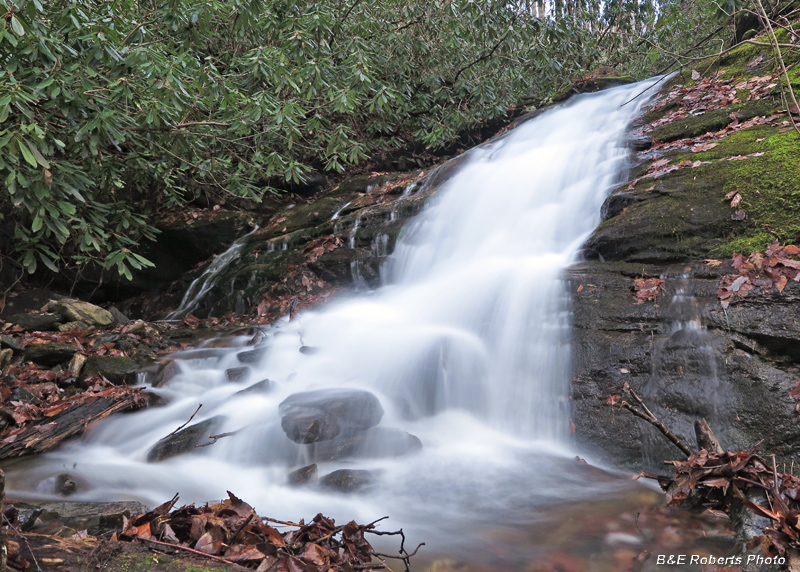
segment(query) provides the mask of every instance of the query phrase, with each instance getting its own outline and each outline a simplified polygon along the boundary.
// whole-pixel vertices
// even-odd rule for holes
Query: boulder
[[[78,350],[78,346],[67,343],[56,343],[49,342],[43,343],[31,344],[26,347],[24,353],[25,358],[39,365],[50,367],[69,361]]]
[[[130,319],[118,309],[113,306],[109,308],[109,312],[113,319],[115,324],[122,325],[127,325],[131,323]]]
[[[280,404],[281,426],[286,434],[292,441],[303,444],[332,439],[345,429],[353,432],[365,430],[379,423],[383,415],[383,410],[378,399],[371,393],[363,390],[331,389],[297,393],[290,396]]]
[[[291,486],[298,486],[307,484],[318,479],[318,472],[316,463],[315,463],[290,472],[288,475],[288,484]]]
[[[59,320],[59,316],[55,314],[51,313],[36,314],[32,313],[21,313],[8,316],[5,321],[16,325],[27,331],[50,331],[55,329],[55,325]]]
[[[116,356],[107,356],[91,356],[87,358],[82,370],[82,376],[99,375],[116,385],[128,385],[135,384],[137,379],[138,366],[134,360],[126,357]]]
[[[242,363],[250,364],[259,362],[262,359],[266,352],[267,347],[261,347],[246,351],[237,353],[237,359]]]
[[[56,312],[61,314],[70,321],[75,322],[82,322],[91,326],[102,327],[111,326],[114,322],[114,317],[110,312],[93,304],[80,300],[67,298],[63,298],[54,302],[52,309]]]
[[[224,419],[222,416],[215,416],[203,421],[192,425],[162,439],[154,445],[148,453],[147,458],[147,462],[158,462],[179,455],[193,451],[196,447],[219,427]]]
[[[374,427],[364,431],[343,433],[332,439],[306,445],[311,459],[318,462],[337,460],[345,458],[377,458],[402,456],[418,451],[422,448],[422,443],[417,437],[401,430],[393,428]]]
[[[25,346],[20,342],[14,338],[8,335],[2,334],[0,337],[0,347],[4,347],[12,349],[15,353],[23,353]]]
[[[161,364],[155,374],[151,382],[152,387],[160,387],[166,384],[179,373],[179,369],[174,360],[168,360]]]
[[[320,484],[323,488],[345,493],[350,493],[359,491],[375,483],[375,477],[373,472],[364,470],[343,469],[327,474],[320,479]]]

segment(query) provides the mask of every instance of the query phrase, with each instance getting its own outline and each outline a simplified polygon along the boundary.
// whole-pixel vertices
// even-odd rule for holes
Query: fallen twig
[[[165,439],[173,436],[188,425],[194,418],[201,408],[203,404],[199,404],[196,410],[186,422],[180,426],[175,430],[164,438]]]
[[[672,443],[688,457],[693,454],[692,450],[674,433],[665,426],[650,410],[639,395],[633,390],[627,382],[623,386],[623,392],[628,394],[642,408],[641,410],[624,400],[620,402],[620,406],[624,408],[636,416],[646,421],[655,427]]]
[[[150,538],[138,538],[138,540],[152,543],[158,545],[185,551],[233,566],[237,569],[246,570],[250,570],[240,565],[239,565],[232,561],[221,557],[203,552],[181,545],[160,541]]]

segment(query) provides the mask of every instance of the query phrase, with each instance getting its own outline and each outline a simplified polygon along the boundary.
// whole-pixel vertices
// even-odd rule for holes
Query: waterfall
[[[216,256],[199,277],[192,281],[184,295],[177,309],[165,316],[167,320],[182,319],[196,309],[206,295],[216,284],[219,277],[238,257],[250,235],[258,229],[257,224],[251,232],[233,242],[227,250]]]
[[[384,269],[385,284],[376,290],[347,297],[274,324],[256,337],[236,337],[231,348],[175,356],[179,374],[157,392],[169,402],[164,406],[113,418],[93,428],[86,437],[9,475],[12,490],[52,497],[49,480],[66,468],[80,484],[78,500],[136,498],[154,505],[180,491],[185,502],[222,498],[227,488],[275,518],[308,518],[320,511],[337,518],[369,521],[389,513],[396,523],[434,524],[450,517],[464,523],[471,519],[509,518],[576,495],[574,469],[559,468],[575,454],[569,447],[570,301],[561,275],[599,221],[602,203],[627,167],[626,130],[648,96],[635,97],[653,83],[630,85],[576,98],[525,123],[495,141],[472,150],[414,220],[404,229]],[[400,458],[385,454],[318,461],[320,475],[341,468],[369,469],[377,476],[376,486],[360,495],[347,496],[287,485],[286,474],[313,459],[312,445],[291,443],[282,430],[279,404],[296,393],[337,388],[365,390],[377,397],[384,412],[379,427],[418,436],[423,448]],[[146,461],[152,446],[189,419],[199,404],[203,405],[193,423],[209,420],[216,434],[229,434],[211,445],[154,464]],[[196,303],[204,288],[195,285],[181,311]],[[220,256],[205,273],[210,277],[225,261]],[[262,381],[269,391],[241,391]]]

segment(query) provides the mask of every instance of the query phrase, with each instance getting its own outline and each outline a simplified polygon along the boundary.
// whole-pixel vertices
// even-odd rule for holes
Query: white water
[[[407,227],[383,270],[386,286],[299,315],[266,331],[268,351],[247,382],[227,383],[224,369],[239,366],[234,350],[217,362],[213,359],[181,361],[182,373],[159,392],[171,401],[168,406],[117,417],[92,429],[86,438],[9,475],[12,490],[51,496],[53,476],[66,470],[84,485],[75,500],[135,498],[156,505],[178,492],[186,503],[224,497],[227,488],[276,519],[308,518],[321,511],[335,518],[368,522],[389,513],[395,526],[413,524],[420,533],[435,522],[527,518],[536,510],[575,496],[576,482],[587,495],[595,492],[570,461],[568,400],[570,319],[568,296],[560,275],[599,220],[600,206],[626,166],[625,131],[646,97],[621,106],[645,88],[643,83],[576,98],[519,127],[495,143],[475,149],[414,222]],[[278,404],[295,392],[333,387],[368,389],[380,398],[385,412],[381,426],[397,427],[421,438],[423,450],[408,457],[320,463],[320,475],[345,467],[380,470],[379,486],[363,495],[344,496],[285,485],[286,473],[307,463],[292,450],[280,427]],[[148,465],[144,459],[154,443],[184,423],[201,402],[203,406],[194,423],[218,414],[228,418],[218,432],[239,432],[195,453]],[[234,395],[238,391],[266,377],[277,385],[271,393]],[[316,352],[300,353],[301,345],[317,348]]]
[[[217,279],[230,264],[237,259],[246,243],[247,237],[258,229],[257,225],[251,232],[233,242],[226,251],[216,256],[200,276],[191,283],[184,295],[178,308],[167,315],[166,319],[171,320],[184,318],[198,307],[207,293],[215,286]]]

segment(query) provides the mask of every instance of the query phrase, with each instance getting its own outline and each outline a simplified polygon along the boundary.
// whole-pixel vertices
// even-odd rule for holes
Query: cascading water
[[[402,234],[383,271],[386,284],[375,291],[335,302],[275,324],[258,337],[247,378],[232,382],[225,371],[243,365],[238,356],[251,338],[238,338],[234,348],[176,359],[180,372],[166,387],[154,390],[169,400],[166,406],[113,418],[93,428],[87,437],[8,475],[12,490],[52,497],[52,479],[66,469],[81,485],[75,500],[137,498],[154,505],[180,491],[184,502],[225,497],[226,488],[275,518],[295,519],[322,511],[330,516],[367,522],[389,513],[395,524],[414,524],[421,537],[431,532],[425,526],[447,521],[453,533],[473,520],[522,519],[550,504],[575,497],[577,488],[592,495],[591,485],[576,473],[568,447],[570,323],[568,296],[560,275],[599,220],[601,205],[626,165],[625,130],[648,96],[637,97],[649,84],[635,84],[577,98],[525,123],[493,143],[474,149]],[[294,393],[332,388],[362,389],[377,395],[385,412],[379,427],[402,430],[419,437],[423,449],[402,457],[381,456],[380,442],[375,456],[318,462],[321,475],[340,468],[370,469],[378,476],[376,486],[359,495],[347,496],[287,485],[286,474],[312,460],[311,445],[295,445],[283,433],[277,406]],[[145,461],[153,445],[185,422],[202,402],[203,406],[193,423],[215,418],[217,434],[233,433],[213,444],[154,464]],[[269,392],[240,391],[265,378],[272,382]]]

